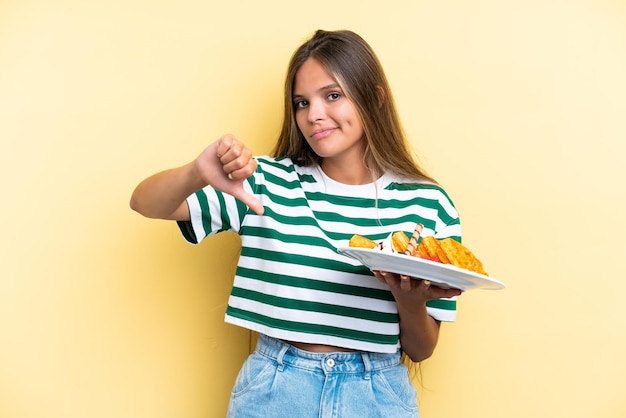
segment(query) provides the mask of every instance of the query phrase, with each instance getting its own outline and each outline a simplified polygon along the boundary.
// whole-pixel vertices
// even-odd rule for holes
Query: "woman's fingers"
[[[412,288],[413,283],[410,277],[406,275],[400,275],[400,288],[404,291],[410,291]]]
[[[244,187],[244,181],[249,177],[253,175],[256,170],[258,165],[257,161],[253,158],[252,152],[233,136],[228,134],[220,138],[217,143],[205,150],[206,160],[210,162],[204,166],[204,172],[211,185],[218,190],[231,195],[245,204],[257,214],[262,215],[264,211],[263,205],[257,198],[247,192]]]
[[[247,148],[244,144],[231,135],[226,135],[220,138],[216,151],[216,154],[222,165],[222,169],[227,177],[232,180],[242,180],[251,176],[257,168],[257,163],[252,154],[251,150]]]
[[[399,275],[387,272],[377,271],[373,271],[374,275],[379,281],[388,285],[393,289],[399,289],[405,292],[418,291],[424,294],[428,294],[427,299],[431,299],[446,298],[460,295],[462,291],[458,289],[450,288],[442,288],[432,284],[431,280],[424,279],[412,278],[407,275]]]

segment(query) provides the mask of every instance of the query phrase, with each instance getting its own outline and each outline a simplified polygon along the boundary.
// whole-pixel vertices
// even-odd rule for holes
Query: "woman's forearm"
[[[259,215],[263,214],[264,208],[260,201],[246,191],[243,186],[244,180],[253,175],[258,165],[250,150],[233,136],[228,133],[210,145],[193,161],[180,167],[160,172],[149,177],[140,183],[133,192],[130,203],[132,209],[147,217],[154,218],[176,220],[189,220],[189,209],[186,202],[187,197],[208,185],[222,192],[229,194],[243,202]]]
[[[189,215],[185,201],[188,196],[206,185],[198,174],[193,162],[181,167],[163,171],[148,177],[138,185],[131,196],[130,205],[132,209],[145,216],[151,218],[181,220],[189,220]]]
[[[414,307],[410,309],[404,308],[399,305],[398,307],[400,319],[400,339],[402,350],[415,362],[423,361],[431,356],[437,344],[439,333],[440,323],[430,316],[427,312],[425,305]]]

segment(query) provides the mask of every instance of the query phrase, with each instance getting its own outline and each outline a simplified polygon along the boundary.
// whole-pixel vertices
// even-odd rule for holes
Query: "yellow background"
[[[0,235],[0,416],[6,418],[195,418],[224,416],[231,384],[251,342],[249,332],[222,323],[223,313],[237,254],[237,237],[224,234],[195,247],[185,244],[172,223],[145,219],[128,209],[129,196],[139,180],[160,169],[183,164],[224,133],[234,133],[260,154],[268,152],[276,137],[281,116],[283,76],[291,51],[317,28],[356,30],[372,44],[387,70],[406,129],[425,166],[449,191],[461,212],[466,243],[483,259],[491,275],[507,283],[505,291],[472,291],[460,298],[458,323],[444,325],[437,353],[422,365],[420,405],[424,418],[625,417],[626,360],[625,258],[626,154],[626,4],[622,0],[328,1],[167,1],[141,0],[75,1],[4,0],[0,5],[0,181],[2,204]]]

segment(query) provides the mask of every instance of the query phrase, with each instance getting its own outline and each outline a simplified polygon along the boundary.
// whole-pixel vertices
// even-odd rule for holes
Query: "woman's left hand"
[[[379,281],[388,285],[397,302],[401,303],[405,302],[410,303],[424,303],[429,300],[444,298],[449,298],[460,295],[462,292],[460,289],[439,287],[428,280],[412,278],[405,275],[400,275],[388,272],[380,271],[373,271],[374,275]]]

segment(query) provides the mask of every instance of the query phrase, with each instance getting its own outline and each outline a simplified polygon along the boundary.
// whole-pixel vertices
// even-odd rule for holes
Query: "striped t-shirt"
[[[279,339],[336,346],[374,352],[395,352],[399,347],[399,322],[396,303],[387,286],[379,282],[368,269],[355,260],[338,253],[337,248],[347,246],[352,235],[359,234],[376,241],[384,239],[392,232],[403,231],[410,237],[417,222],[424,225],[423,235],[434,235],[438,238],[452,237],[461,240],[458,212],[445,191],[437,185],[409,181],[388,173],[373,183],[362,185],[348,185],[339,183],[326,176],[318,166],[302,167],[285,158],[257,157],[258,169],[243,185],[261,201],[265,209],[261,217],[231,196],[206,187],[188,198],[190,221],[178,223],[183,236],[191,243],[198,244],[206,237],[221,231],[235,231],[241,236],[242,248],[225,317],[226,321]],[[428,314],[441,321],[455,321],[456,303],[455,298],[428,301]]]

